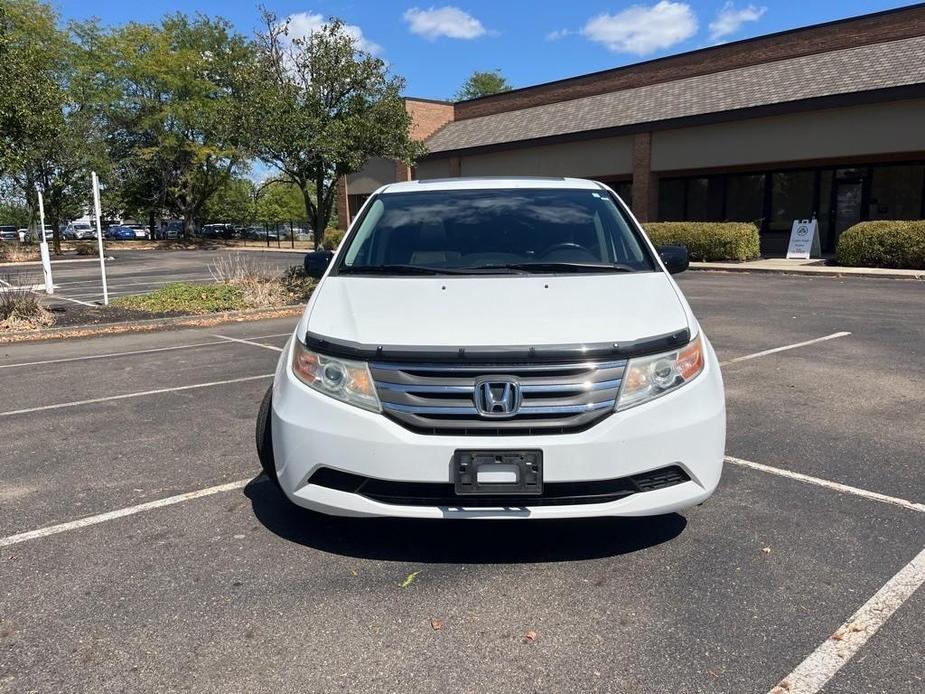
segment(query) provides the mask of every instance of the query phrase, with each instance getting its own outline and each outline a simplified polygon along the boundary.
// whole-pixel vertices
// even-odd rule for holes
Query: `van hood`
[[[669,276],[658,271],[609,275],[574,275],[427,277],[381,277],[335,276],[325,278],[315,293],[299,332],[370,346],[490,347],[520,345],[533,346],[637,341],[690,328],[684,306]]]

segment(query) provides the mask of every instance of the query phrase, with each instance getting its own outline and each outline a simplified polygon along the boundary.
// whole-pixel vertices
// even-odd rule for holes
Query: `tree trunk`
[[[53,252],[56,256],[61,254],[61,234],[59,220],[56,214],[53,214],[47,218],[48,226],[51,226],[53,239]],[[43,230],[39,229],[38,239],[41,239]]]
[[[315,205],[306,187],[300,185],[301,190],[305,204],[306,214],[310,222],[312,227],[315,251],[323,249],[324,233],[324,226],[320,221],[320,211]]]
[[[155,229],[155,209],[150,209],[148,214],[149,230],[150,237],[152,240],[156,238]]]
[[[184,220],[184,231],[183,229],[184,238],[191,239],[194,228],[194,224],[193,215],[190,213],[184,213],[183,222]]]

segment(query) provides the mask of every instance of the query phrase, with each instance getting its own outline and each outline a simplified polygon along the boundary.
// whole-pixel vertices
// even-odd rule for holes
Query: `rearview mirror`
[[[689,258],[686,246],[672,245],[658,247],[659,254],[663,263],[670,274],[677,274],[686,271],[689,267]]]
[[[324,274],[334,254],[333,251],[320,250],[310,252],[306,254],[304,262],[304,267],[306,274],[315,279],[320,279]]]

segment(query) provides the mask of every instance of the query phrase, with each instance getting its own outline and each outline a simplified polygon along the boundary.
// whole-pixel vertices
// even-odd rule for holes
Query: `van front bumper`
[[[291,373],[291,343],[283,352],[273,385],[272,430],[274,455],[280,486],[289,499],[299,506],[329,514],[347,516],[381,516],[419,518],[563,518],[658,515],[678,511],[703,502],[713,493],[720,479],[725,445],[725,406],[722,380],[713,348],[708,344],[705,370],[690,383],[655,400],[609,416],[588,429],[577,433],[535,436],[461,436],[421,435],[405,428],[383,415],[342,403],[305,386]],[[630,477],[677,465],[689,479],[663,488],[636,492],[606,503],[581,503],[530,505],[524,500],[515,505],[467,507],[464,495],[451,505],[388,504],[361,494],[308,482],[321,467],[377,480],[414,483],[452,483],[454,452],[459,449],[542,449],[544,483],[596,481]]]

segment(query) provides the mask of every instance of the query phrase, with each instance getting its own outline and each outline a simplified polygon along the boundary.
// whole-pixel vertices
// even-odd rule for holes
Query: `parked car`
[[[305,255],[305,270],[320,281],[282,356],[257,418],[257,450],[265,472],[294,504],[332,515],[429,518],[552,518],[655,515],[674,512],[704,502],[720,480],[725,444],[725,405],[722,378],[714,350],[671,274],[688,268],[686,248],[655,248],[619,197],[604,184],[576,179],[487,179],[401,182],[378,189],[335,252],[317,251]]]
[[[274,230],[261,227],[249,227],[242,232],[242,234],[245,239],[256,240],[263,240],[268,239],[274,242],[279,239],[279,234]]]
[[[230,239],[234,237],[234,230],[232,225],[228,224],[208,224],[203,226],[200,232],[200,236],[204,238],[213,238]]]
[[[140,224],[126,224],[122,227],[132,231],[134,235],[133,238],[139,240],[143,240],[150,239],[150,234],[148,228]]]
[[[171,222],[162,226],[155,232],[155,238],[160,240],[177,239],[182,235],[183,229],[183,222]]]
[[[14,225],[0,225],[0,241],[9,242],[14,241],[18,241],[19,237],[17,227]]]
[[[63,237],[67,240],[77,240],[96,239],[96,229],[87,222],[73,222],[67,225],[63,233]]]
[[[136,234],[135,230],[126,226],[115,225],[110,227],[105,234],[105,237],[112,240],[136,240]]]

